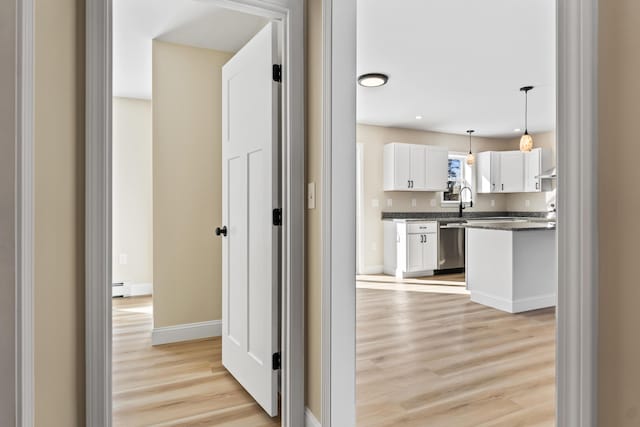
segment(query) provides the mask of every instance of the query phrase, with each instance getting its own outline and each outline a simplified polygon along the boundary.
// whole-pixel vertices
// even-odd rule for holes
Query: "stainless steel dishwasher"
[[[438,222],[439,227],[438,242],[438,270],[461,269],[465,268],[465,230],[461,225],[465,220],[447,220]]]

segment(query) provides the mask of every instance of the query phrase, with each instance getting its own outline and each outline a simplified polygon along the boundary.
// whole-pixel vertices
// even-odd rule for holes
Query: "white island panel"
[[[466,228],[466,266],[467,284],[472,301],[504,311],[514,313],[555,306],[556,302],[556,258],[555,229],[512,231],[477,228]]]

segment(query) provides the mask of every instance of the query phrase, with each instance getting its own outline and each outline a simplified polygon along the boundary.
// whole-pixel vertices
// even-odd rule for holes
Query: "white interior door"
[[[277,63],[277,35],[273,24],[268,24],[223,67],[222,77],[223,91],[223,136],[222,140],[223,178],[223,220],[227,232],[223,239],[223,304],[222,363],[271,417],[278,414],[278,386],[279,372],[272,364],[274,354],[279,353],[279,309],[278,290],[279,228],[273,225],[273,210],[279,208],[278,188],[279,86],[273,79],[273,65]]]

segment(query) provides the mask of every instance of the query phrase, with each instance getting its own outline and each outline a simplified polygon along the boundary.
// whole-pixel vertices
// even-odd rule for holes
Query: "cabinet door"
[[[476,193],[492,193],[495,189],[495,183],[492,182],[492,162],[491,164],[492,156],[492,152],[482,152],[477,154],[475,166],[476,172]]]
[[[406,272],[412,272],[419,271],[423,270],[423,234],[408,234],[407,237],[406,268]]]
[[[411,146],[406,144],[394,144],[394,188],[398,190],[408,190],[411,186]]]
[[[438,243],[437,238],[437,233],[429,233],[424,235],[422,246],[423,246],[422,270],[436,270],[438,261],[437,256]]]
[[[504,152],[500,152],[500,164],[499,168],[500,182],[500,186],[499,191],[508,193],[521,192],[524,190],[524,160],[523,153],[519,151],[506,151]]]
[[[419,145],[410,145],[410,170],[411,190],[424,190],[426,187],[426,176],[425,157],[426,147]]]
[[[524,182],[524,192],[541,192],[541,181],[539,177],[541,173],[541,149],[539,148],[524,154],[524,175],[525,173]]]
[[[434,147],[426,147],[426,188],[430,191],[444,191],[447,189],[448,171],[448,151],[446,148]]]

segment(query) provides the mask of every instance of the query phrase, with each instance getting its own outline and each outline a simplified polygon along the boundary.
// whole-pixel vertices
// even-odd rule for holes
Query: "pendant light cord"
[[[526,90],[525,93],[525,134],[528,134],[528,90]]]

